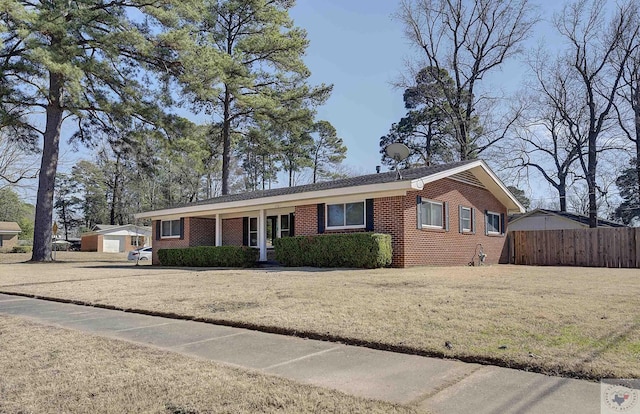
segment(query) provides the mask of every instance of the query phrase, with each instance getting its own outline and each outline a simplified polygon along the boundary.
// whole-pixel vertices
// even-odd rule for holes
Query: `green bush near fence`
[[[160,249],[158,252],[158,257],[162,265],[167,266],[201,267],[252,267],[256,266],[259,252],[255,249],[237,246],[198,246],[193,247],[174,249]]]
[[[362,268],[376,268],[390,266],[392,258],[391,236],[387,234],[369,233],[351,233],[349,234],[334,234],[324,235],[287,237],[274,240],[276,260],[283,266],[343,267]]]

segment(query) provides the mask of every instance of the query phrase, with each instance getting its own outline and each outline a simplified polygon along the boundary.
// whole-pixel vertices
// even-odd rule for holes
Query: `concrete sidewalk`
[[[102,336],[130,341],[291,379],[296,381],[339,390],[353,395],[405,404],[411,404],[434,413],[600,413],[600,385],[592,382],[554,377],[497,367],[387,352],[329,342],[304,339],[196,322],[178,320],[0,294],[0,314],[29,318],[42,323],[60,326]]]

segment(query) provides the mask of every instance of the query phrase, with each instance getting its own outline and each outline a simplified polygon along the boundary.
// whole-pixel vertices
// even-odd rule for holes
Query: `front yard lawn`
[[[288,269],[270,268],[243,270],[204,270],[137,267],[125,264],[104,265],[77,262],[49,265],[16,263],[0,265],[0,291],[67,299],[128,309],[136,309],[254,327],[275,332],[295,333],[408,352],[490,363],[552,374],[594,379],[610,377],[640,377],[640,271],[631,269],[609,269],[507,266],[357,270]]]

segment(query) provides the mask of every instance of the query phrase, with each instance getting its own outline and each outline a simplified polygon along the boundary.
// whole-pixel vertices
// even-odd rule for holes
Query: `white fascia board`
[[[424,177],[412,180],[411,183],[411,188],[417,190],[422,190],[426,184],[437,181],[441,179],[446,178],[455,174],[469,170],[476,166],[481,165],[482,161],[478,160],[471,163],[462,165],[458,167],[450,169],[434,174]]]
[[[206,215],[258,210],[262,208],[280,208],[324,202],[328,199],[350,197],[358,195],[365,196],[377,193],[379,197],[406,194],[406,191],[411,189],[411,181],[399,181],[350,187],[344,187],[319,191],[315,191],[260,198],[223,203],[197,205],[139,213],[133,216],[137,219],[143,218],[174,217],[193,217]]]

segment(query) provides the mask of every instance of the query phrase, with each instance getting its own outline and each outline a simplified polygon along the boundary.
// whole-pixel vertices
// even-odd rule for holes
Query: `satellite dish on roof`
[[[392,143],[385,148],[385,151],[388,156],[397,162],[399,162],[409,157],[410,153],[409,148],[405,145],[401,143]]]
[[[402,178],[399,168],[398,170],[398,163],[409,157],[410,153],[409,148],[405,145],[401,143],[392,143],[385,148],[385,153],[396,162],[395,167],[397,174],[397,180]]]

